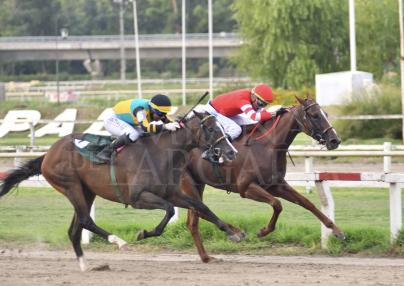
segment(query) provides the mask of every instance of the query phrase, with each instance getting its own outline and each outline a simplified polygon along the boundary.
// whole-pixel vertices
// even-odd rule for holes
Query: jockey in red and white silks
[[[232,140],[237,138],[241,133],[242,129],[235,121],[237,116],[243,113],[246,115],[252,120],[256,122],[263,122],[287,111],[283,108],[276,111],[270,112],[266,111],[265,106],[273,101],[273,93],[271,87],[265,84],[260,84],[251,89],[244,89],[232,91],[218,96],[212,100],[205,106],[205,110],[216,117],[223,127],[225,132],[230,136]]]

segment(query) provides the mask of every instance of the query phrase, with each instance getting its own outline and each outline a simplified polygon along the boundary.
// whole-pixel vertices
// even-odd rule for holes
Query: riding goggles
[[[161,117],[167,116],[165,115],[167,114],[156,109],[151,108],[152,112],[158,116]]]
[[[267,106],[268,103],[264,101],[257,97],[257,103],[258,107],[263,108],[266,106]]]

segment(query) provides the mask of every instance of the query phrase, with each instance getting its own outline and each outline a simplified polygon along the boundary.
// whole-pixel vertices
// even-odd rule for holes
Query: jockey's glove
[[[173,131],[177,131],[175,130],[180,128],[180,126],[178,122],[169,122],[171,123],[167,123],[163,125],[163,128],[166,130]]]
[[[288,110],[286,108],[283,107],[279,108],[276,112],[276,116],[278,116],[284,113],[288,112]]]

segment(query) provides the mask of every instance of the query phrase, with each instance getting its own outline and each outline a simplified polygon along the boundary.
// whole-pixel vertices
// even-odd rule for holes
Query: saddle
[[[111,162],[99,159],[96,155],[108,145],[110,145],[114,139],[110,136],[106,136],[90,134],[85,133],[79,138],[74,139],[74,144],[76,149],[79,153],[82,156],[86,159],[95,164],[104,164],[108,163],[109,165],[110,174],[111,182],[114,188],[115,193],[120,202],[127,207],[128,205],[125,201],[122,193],[118,185],[115,171],[114,160],[116,153],[117,152],[113,152],[112,155]],[[122,147],[116,151],[119,152],[126,147]]]
[[[110,136],[105,136],[85,133],[79,138],[74,139],[74,143],[75,147],[79,154],[88,160],[96,164],[102,164],[106,163],[106,162],[96,157],[97,154],[107,146],[111,144],[114,139]]]

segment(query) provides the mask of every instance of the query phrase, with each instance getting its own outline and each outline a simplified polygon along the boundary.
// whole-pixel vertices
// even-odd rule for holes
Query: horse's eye
[[[312,116],[314,119],[318,119],[319,117],[319,115],[317,113]]]
[[[212,133],[213,131],[214,133],[214,128],[210,127],[209,129],[208,127],[208,131]]]

